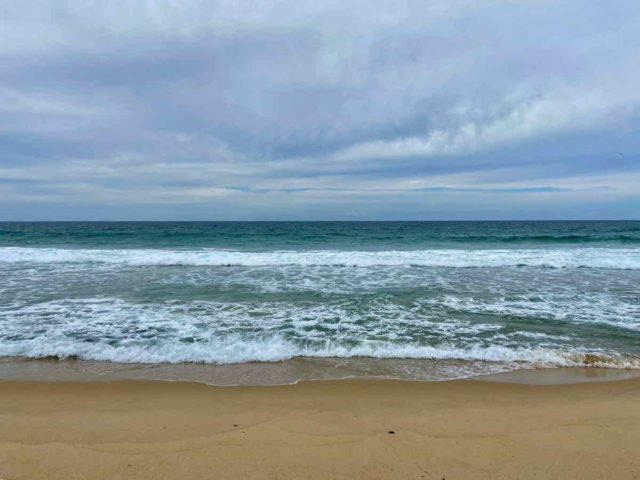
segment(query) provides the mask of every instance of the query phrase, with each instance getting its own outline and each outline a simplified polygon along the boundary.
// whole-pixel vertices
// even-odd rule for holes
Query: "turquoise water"
[[[202,362],[210,365],[279,361],[295,358],[395,359],[414,366],[421,361],[482,362],[507,369],[530,366],[595,365],[628,368],[640,368],[640,222],[344,222],[134,223],[0,223],[0,357],[49,357],[148,363]]]
[[[30,246],[132,248],[174,247],[179,248],[214,248],[256,251],[285,249],[306,250],[317,249],[364,250],[406,250],[430,248],[508,248],[512,245],[533,246],[568,245],[619,246],[640,247],[640,221],[633,221],[467,222],[455,222],[52,222],[0,223],[0,246]]]

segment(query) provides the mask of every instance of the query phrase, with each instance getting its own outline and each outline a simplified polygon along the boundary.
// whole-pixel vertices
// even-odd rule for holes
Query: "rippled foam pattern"
[[[587,365],[640,369],[640,222],[381,222],[365,223],[0,223],[0,356],[52,357],[151,363],[168,362],[229,363],[284,360],[294,357],[357,357],[474,360],[534,366]]]

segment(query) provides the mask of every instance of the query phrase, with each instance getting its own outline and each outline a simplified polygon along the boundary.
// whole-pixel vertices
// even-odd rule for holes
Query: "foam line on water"
[[[511,267],[522,266],[560,268],[640,269],[640,248],[578,248],[471,250],[438,249],[403,251],[348,251],[328,250],[251,252],[209,249],[187,250],[155,249],[76,249],[13,247],[1,247],[0,252],[0,263],[93,263],[132,266],[180,266],[283,266],[292,265],[311,266],[318,265],[360,267],[379,266],[471,267]]]
[[[358,346],[328,345],[324,348],[306,348],[292,344],[281,338],[274,337],[263,341],[248,341],[244,340],[186,346],[178,344],[113,346],[104,343],[84,344],[70,341],[32,342],[0,346],[0,356],[38,358],[73,358],[124,363],[184,363],[188,362],[218,364],[228,364],[254,362],[274,362],[287,360],[297,357],[326,358],[349,358],[364,357],[388,359],[462,360],[470,361],[501,362],[507,364],[521,363],[537,367],[560,367],[583,366],[611,368],[640,369],[640,358],[576,351],[565,351],[542,348],[510,348],[501,346],[461,348],[444,345],[436,347],[425,346],[364,343]]]

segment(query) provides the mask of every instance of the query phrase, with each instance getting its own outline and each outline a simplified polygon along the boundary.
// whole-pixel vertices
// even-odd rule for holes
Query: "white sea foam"
[[[280,266],[295,265],[308,266],[319,265],[356,267],[389,266],[462,267],[505,267],[524,266],[558,268],[574,268],[585,267],[607,269],[640,269],[640,248],[584,248],[465,250],[442,249],[401,251],[339,251],[331,250],[250,252],[209,249],[189,250],[147,249],[78,249],[11,247],[1,247],[0,252],[0,263],[91,263],[134,266],[174,265],[195,266]]]
[[[465,360],[470,361],[500,362],[510,364],[521,363],[539,367],[582,366],[613,368],[640,369],[640,358],[601,354],[576,350],[563,351],[545,348],[510,348],[503,346],[460,348],[446,345],[436,347],[369,342],[353,347],[338,345],[327,345],[323,348],[300,347],[277,336],[260,341],[232,340],[193,345],[171,344],[112,346],[102,342],[90,344],[70,341],[30,341],[0,346],[0,356],[73,358],[124,363],[177,363],[192,362],[216,364],[227,364],[253,362],[272,362],[288,360],[295,357],[342,358],[367,357],[385,359]]]
[[[443,297],[428,299],[424,301],[432,305],[445,306],[455,311],[476,314],[487,314],[499,316],[511,316],[545,321],[550,320],[570,324],[606,325],[631,331],[640,332],[640,304],[627,302],[610,294],[576,291],[565,293],[553,292],[537,296],[537,301],[532,301],[521,296],[506,299],[503,297],[487,299],[462,298],[449,295]],[[517,332],[522,335],[531,338],[544,338],[546,334],[527,332]]]
[[[364,313],[349,312],[348,305],[293,306],[281,304],[231,305],[214,302],[135,304],[107,297],[50,301],[29,306],[15,306],[4,311],[0,319],[0,356],[67,357],[127,363],[162,363],[201,362],[215,364],[280,361],[298,357],[358,357],[479,361],[508,363],[521,362],[534,366],[602,366],[618,368],[640,368],[640,359],[610,352],[582,350],[567,343],[567,336],[546,335],[542,346],[532,331],[532,342],[515,342],[501,331],[501,325],[447,319],[425,318],[408,309],[380,302]]]

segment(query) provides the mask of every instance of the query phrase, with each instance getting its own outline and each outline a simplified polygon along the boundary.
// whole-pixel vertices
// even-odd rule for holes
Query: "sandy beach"
[[[402,479],[595,478],[640,479],[640,379],[620,381],[544,386],[472,381],[418,382],[383,380],[320,381],[273,387],[214,387],[196,383],[128,381],[106,382],[54,382],[0,381],[0,478],[5,479],[103,479],[128,478],[153,479],[276,479],[314,478],[321,479]]]

